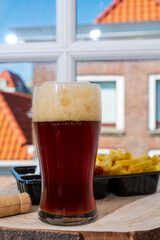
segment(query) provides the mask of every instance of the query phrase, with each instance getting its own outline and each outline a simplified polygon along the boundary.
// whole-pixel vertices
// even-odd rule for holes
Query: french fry
[[[156,167],[156,171],[160,171],[160,164],[157,164]]]
[[[151,157],[146,154],[144,154],[139,157],[137,158],[141,160],[139,161],[145,161],[151,159]]]
[[[124,169],[122,169],[119,174],[126,174],[124,175],[128,174],[128,171]]]
[[[123,150],[110,149],[109,154],[110,155],[111,155],[115,153],[119,153],[117,154],[122,155],[124,153]]]
[[[135,171],[133,166],[131,165],[130,164],[128,171],[128,173],[134,173]]]
[[[132,154],[130,152],[126,152],[122,154],[121,159],[128,160],[128,159],[132,159]]]
[[[119,150],[110,149],[109,155],[110,155],[112,160],[115,161],[121,159],[121,157],[123,153],[123,151]]]
[[[152,165],[155,165],[160,162],[160,157],[156,155],[155,154],[152,158]]]
[[[104,157],[102,161],[101,158],[100,159],[98,155],[97,157],[96,162],[96,165],[102,167],[105,172],[107,172],[111,169],[112,163],[111,157],[107,155],[107,156]]]
[[[101,166],[104,170],[106,172],[110,171],[112,166],[112,160],[108,155],[108,159],[107,157],[104,162],[103,162]]]
[[[148,172],[159,171],[160,169],[160,164],[159,164],[152,166],[148,168],[146,168],[145,167],[144,172]]]
[[[112,167],[110,171],[109,172],[110,175],[115,175],[120,174],[120,173],[122,170],[122,165],[120,164],[117,165]]]
[[[160,157],[156,155],[155,154],[152,158],[146,154],[141,155],[137,158],[132,157],[132,154],[129,152],[125,152],[121,150],[110,149],[109,153],[106,155],[97,155],[96,160],[96,165],[102,168],[104,172],[100,174],[107,175],[127,174],[137,173],[146,172],[160,171]]]
[[[97,158],[101,161],[102,161],[109,155],[97,155]]]
[[[144,169],[143,171],[146,172],[152,172],[157,170],[156,164],[155,166],[152,166]]]
[[[122,164],[124,166],[129,166],[135,164],[139,162],[139,159],[131,159],[127,160],[123,160],[117,161],[116,160],[115,165],[120,164]]]
[[[150,160],[146,160],[148,161],[144,161],[133,165],[134,171],[135,172],[137,172],[143,169],[148,168],[152,166],[152,161]]]

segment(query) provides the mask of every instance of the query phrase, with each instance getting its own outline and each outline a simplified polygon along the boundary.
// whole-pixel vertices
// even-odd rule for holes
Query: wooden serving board
[[[119,197],[111,194],[104,199],[100,200],[97,200],[98,218],[94,222],[84,225],[71,227],[55,226],[41,222],[38,218],[38,206],[32,206],[31,213],[17,215],[3,218],[0,219],[0,240],[39,240],[43,239],[48,240],[81,240],[85,239],[90,240],[130,240],[160,240],[160,190],[158,189],[156,194],[130,197]],[[16,184],[13,184],[1,190],[0,195],[19,194]]]

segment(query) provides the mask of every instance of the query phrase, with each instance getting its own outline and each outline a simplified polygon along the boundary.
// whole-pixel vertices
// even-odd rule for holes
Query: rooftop
[[[12,93],[0,91],[0,120],[1,124],[0,133],[0,159],[8,160],[11,159],[30,159],[32,158],[31,154],[27,153],[27,145],[31,145],[32,143],[32,121],[28,113],[30,111],[31,107],[31,96],[27,94],[23,93],[16,92]]]
[[[0,75],[0,88],[1,90],[13,92],[16,91],[22,92],[29,93],[29,91],[20,77],[16,74],[6,69],[5,70],[4,69]]]
[[[106,8],[94,21],[94,23],[111,23],[128,22],[153,21],[160,20],[160,0],[114,0],[110,5],[106,7]]]

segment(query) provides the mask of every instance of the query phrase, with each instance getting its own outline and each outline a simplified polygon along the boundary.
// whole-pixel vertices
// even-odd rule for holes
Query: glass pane
[[[160,6],[159,2],[155,0],[151,1],[136,0],[132,1],[128,0],[119,1],[113,0],[90,0],[86,1],[82,0],[76,0],[76,4],[77,14],[76,18],[77,20],[77,31],[76,40],[100,40],[107,39],[140,38],[155,38],[159,37],[160,23]]]
[[[160,127],[160,80],[157,80],[156,83],[156,124],[159,129]]]
[[[0,43],[5,43],[12,44],[28,42],[45,41],[55,41],[56,39],[56,0],[24,0],[20,1],[16,0],[15,1],[11,0],[4,0],[1,2],[0,15]]]
[[[115,82],[95,82],[93,83],[99,84],[101,88],[102,104],[102,125],[107,126],[115,126],[116,124],[116,86]]]
[[[29,62],[25,63],[1,63],[0,66],[0,131],[0,165],[2,160],[31,160],[35,158],[35,151],[33,139],[32,128],[32,93],[33,83],[42,82],[42,78],[48,81],[56,80],[56,63],[52,62],[53,63],[42,62],[44,63],[36,63]],[[43,77],[47,75],[47,79]]]

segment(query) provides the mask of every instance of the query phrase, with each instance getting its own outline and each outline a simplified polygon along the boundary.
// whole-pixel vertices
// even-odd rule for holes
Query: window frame
[[[57,61],[57,81],[75,81],[75,62],[78,60],[131,60],[160,59],[160,39],[129,39],[125,40],[123,39],[119,40],[93,41],[76,41],[75,31],[76,27],[76,0],[56,0],[56,42],[43,42],[29,43],[14,45],[0,44],[0,62],[17,62],[32,61],[32,62],[41,60],[42,61]]]
[[[122,39],[118,40],[94,41],[76,41],[75,28],[76,30],[76,0],[56,0],[56,42],[40,42],[20,44],[18,45],[0,44],[0,63],[15,62],[27,62],[50,61],[57,61],[57,81],[67,81],[65,82],[75,81],[76,71],[76,61],[82,60],[85,61],[93,60],[94,61],[104,60],[109,61],[116,60],[114,61],[127,60],[146,60],[151,59],[153,60],[160,59],[160,39]]]
[[[124,92],[124,77],[120,75],[78,75],[76,78],[77,81],[86,82],[115,82],[116,88],[116,127],[114,127],[115,129],[119,131],[123,131],[124,129]],[[107,130],[108,127],[104,127],[106,126],[102,127]]]
[[[156,81],[159,81],[160,79],[160,74],[151,74],[148,79],[148,129],[152,132],[150,133],[156,134],[156,132],[160,134],[160,130],[158,129],[156,129]]]

